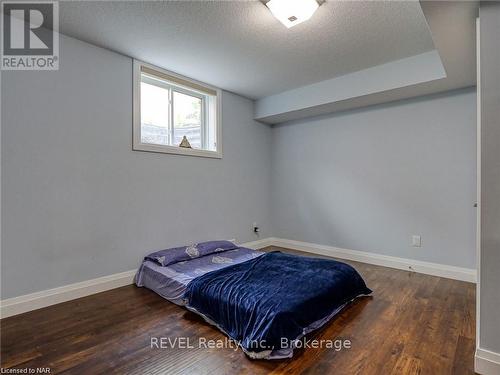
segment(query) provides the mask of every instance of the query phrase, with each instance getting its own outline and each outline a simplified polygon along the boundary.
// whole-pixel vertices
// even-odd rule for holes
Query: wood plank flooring
[[[2,368],[50,368],[52,374],[328,374],[473,374],[473,358],[475,346],[475,285],[468,283],[348,261],[357,269],[374,292],[373,296],[357,300],[322,329],[308,337],[319,339],[336,339],[351,340],[352,348],[338,351],[326,348],[310,348],[297,351],[293,359],[275,361],[251,360],[238,349],[206,349],[197,347],[199,337],[223,340],[225,336],[196,315],[165,300],[147,289],[128,286],[41,309],[1,320],[0,364]],[[194,349],[151,349],[151,337],[182,337],[189,337]]]

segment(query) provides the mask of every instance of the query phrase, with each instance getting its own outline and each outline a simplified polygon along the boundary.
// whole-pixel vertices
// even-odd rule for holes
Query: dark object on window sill
[[[188,148],[192,148],[192,147],[189,142],[187,138],[185,137],[187,136],[183,136],[183,138],[180,144],[179,143],[179,147]]]

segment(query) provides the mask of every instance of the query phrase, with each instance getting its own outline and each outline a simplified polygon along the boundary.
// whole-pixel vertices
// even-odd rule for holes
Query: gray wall
[[[480,347],[489,350],[500,353],[500,191],[500,43],[498,38],[500,34],[500,3],[482,2],[480,8],[481,62],[481,191],[481,228],[480,293]]]
[[[286,124],[273,129],[253,121],[253,102],[229,93],[223,93],[223,122],[224,156],[221,160],[131,151],[132,105],[132,62],[130,58],[62,36],[61,69],[56,72],[2,72],[2,132],[1,136],[2,196],[2,299],[133,269],[146,252],[184,243],[215,238],[235,238],[240,242],[256,240],[250,226],[256,220],[262,228],[261,238],[275,236],[466,267],[474,267],[475,134],[475,92],[471,90],[384,105]],[[408,247],[411,233],[423,235],[423,249]]]
[[[271,129],[253,121],[253,102],[230,93],[223,93],[223,136],[224,156],[222,160],[132,151],[132,59],[70,38],[62,37],[60,70],[55,72],[2,72],[2,260],[2,299],[136,268],[145,252],[190,242],[218,238],[236,238],[240,243],[257,239],[252,230],[252,222],[258,221],[262,229],[261,237],[270,237],[270,153]]]
[[[476,102],[475,88],[440,95],[425,97],[283,124],[273,128],[272,171],[272,212],[273,234],[278,237],[382,254],[470,268],[475,268],[475,211],[473,204],[476,199]],[[422,248],[409,247],[411,234],[422,235]]]

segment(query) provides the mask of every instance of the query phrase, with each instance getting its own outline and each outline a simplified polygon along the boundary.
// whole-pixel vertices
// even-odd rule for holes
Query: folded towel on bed
[[[143,259],[152,261],[161,266],[167,266],[176,263],[192,259],[219,252],[236,249],[236,245],[230,241],[222,240],[215,241],[211,241],[185,246],[157,251],[148,255]]]
[[[332,260],[298,256],[276,252],[271,252],[254,259],[207,273],[194,279],[188,284],[186,292],[187,308],[200,314],[215,324],[230,337],[238,342],[246,353],[255,358],[269,358],[269,352],[284,349],[282,343],[285,338],[289,343],[325,323],[347,303],[359,296],[368,294],[372,292],[354,268],[347,264]],[[293,349],[286,354],[291,357]]]

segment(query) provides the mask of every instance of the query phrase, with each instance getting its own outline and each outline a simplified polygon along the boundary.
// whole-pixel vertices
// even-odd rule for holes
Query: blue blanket
[[[186,290],[187,307],[203,315],[212,321],[233,339],[239,342],[245,352],[250,353],[282,349],[282,339],[295,340],[304,334],[306,328],[330,316],[341,307],[358,296],[370,294],[371,290],[367,288],[364,281],[354,268],[347,264],[331,260],[290,255],[279,252],[271,252],[254,259],[205,274],[191,281]]]

